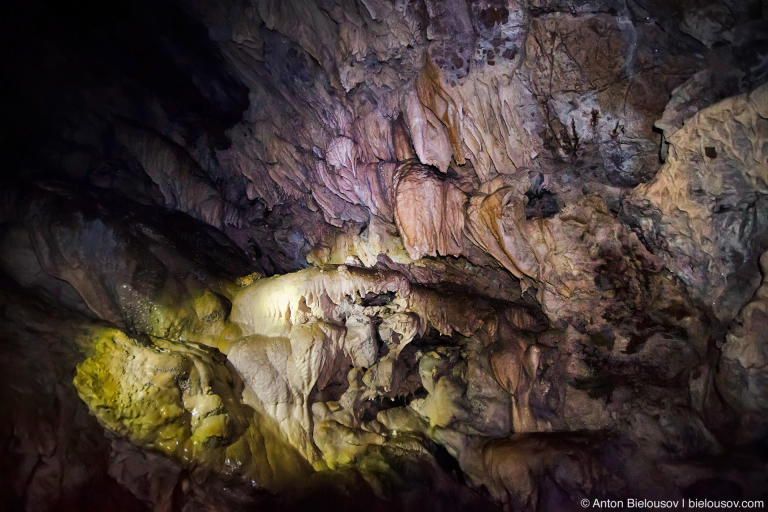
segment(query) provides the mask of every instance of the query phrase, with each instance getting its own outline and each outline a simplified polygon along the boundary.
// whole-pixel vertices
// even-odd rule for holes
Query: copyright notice
[[[643,510],[662,510],[666,509],[691,510],[765,510],[765,504],[764,500],[736,500],[714,499],[697,499],[685,498],[665,500],[661,499],[638,499],[634,498],[620,499],[595,499],[583,498],[580,502],[583,509],[607,510],[626,510],[630,509]]]

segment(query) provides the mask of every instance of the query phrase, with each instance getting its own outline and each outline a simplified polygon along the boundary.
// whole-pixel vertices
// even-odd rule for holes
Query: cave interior
[[[643,499],[647,511],[693,499],[725,510],[732,501],[759,508],[768,500],[768,321],[768,2],[759,0],[174,0],[96,1],[9,0],[0,19],[4,167],[0,191],[0,511],[46,511],[447,510],[548,512],[629,506],[627,499]]]

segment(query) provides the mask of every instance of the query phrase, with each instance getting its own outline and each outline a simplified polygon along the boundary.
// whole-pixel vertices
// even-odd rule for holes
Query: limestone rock
[[[4,78],[4,173],[0,187],[0,409],[0,510],[515,510],[543,512],[576,509],[584,497],[768,499],[765,468],[766,356],[761,336],[765,321],[768,145],[768,58],[766,2],[758,0],[526,0],[260,0],[253,2],[80,2],[75,11],[50,1],[12,1],[2,21]]]
[[[718,318],[726,321],[732,318],[745,303],[757,285],[756,255],[761,248],[753,242],[765,228],[765,190],[768,171],[766,164],[768,121],[766,116],[767,88],[763,86],[748,94],[728,99],[699,112],[674,134],[666,137],[670,144],[670,153],[667,161],[654,180],[635,189],[626,205],[638,218],[637,222],[647,243],[665,258],[666,265],[682,279],[697,298],[707,304]]]
[[[726,403],[737,412],[739,428],[735,433],[739,442],[760,438],[766,427],[763,420],[766,401],[765,396],[768,389],[763,370],[766,363],[766,350],[762,335],[766,318],[765,306],[768,291],[765,279],[768,262],[768,257],[764,252],[760,259],[763,282],[747,305],[740,311],[734,327],[726,337],[716,377],[717,388],[723,396]]]

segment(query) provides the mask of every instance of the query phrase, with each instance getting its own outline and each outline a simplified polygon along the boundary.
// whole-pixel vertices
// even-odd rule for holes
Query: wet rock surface
[[[571,510],[585,498],[768,498],[766,459],[768,380],[765,339],[768,259],[768,12],[760,1],[364,0],[275,0],[209,3],[183,0],[106,4],[88,0],[75,6],[20,1],[2,23],[8,135],[2,138],[6,171],[0,181],[0,463],[0,501],[8,510]]]

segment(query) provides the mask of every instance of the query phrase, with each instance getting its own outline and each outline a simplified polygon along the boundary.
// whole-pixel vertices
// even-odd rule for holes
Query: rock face
[[[745,426],[738,429],[740,443],[747,443],[754,439],[759,439],[765,436],[764,408],[766,404],[765,395],[767,390],[765,377],[761,370],[765,365],[766,356],[765,347],[760,341],[760,333],[764,327],[765,318],[766,292],[765,276],[768,275],[766,267],[768,259],[764,253],[760,260],[763,282],[747,305],[741,310],[735,324],[727,336],[716,378],[716,385],[723,395],[723,399],[732,405],[739,413],[738,423]]]
[[[578,510],[580,499],[768,499],[765,452],[768,375],[763,330],[768,319],[768,11],[761,1],[455,0],[269,0],[217,3],[176,0],[107,4],[89,0],[74,7],[19,1],[2,25],[7,83],[6,175],[0,183],[0,412],[3,416],[0,500],[10,510],[316,510]]]
[[[729,321],[741,308],[754,288],[756,261],[765,243],[762,236],[766,229],[763,202],[768,178],[768,87],[762,86],[751,93],[727,99],[698,113],[686,122],[685,126],[665,137],[670,147],[667,161],[653,180],[634,189],[627,203],[629,212],[638,207],[643,213],[637,212],[644,238],[665,257],[667,267],[682,279],[694,297],[709,304],[719,319]]]

